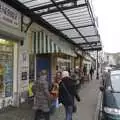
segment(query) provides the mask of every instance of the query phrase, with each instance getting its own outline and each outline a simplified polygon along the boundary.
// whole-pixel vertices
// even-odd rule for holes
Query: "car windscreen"
[[[106,90],[104,94],[104,99],[103,97],[104,102],[103,102],[105,107],[106,106],[113,108],[119,108],[120,110],[120,75],[118,74],[113,74],[115,75],[111,75],[111,80],[109,80],[110,82],[108,85]]]
[[[111,75],[111,86],[114,92],[120,92],[120,74],[113,74],[115,75]]]

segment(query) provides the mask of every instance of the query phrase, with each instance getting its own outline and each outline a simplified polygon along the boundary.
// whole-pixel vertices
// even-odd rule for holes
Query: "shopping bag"
[[[50,109],[50,114],[54,114],[56,110],[56,100],[52,100],[51,102]]]

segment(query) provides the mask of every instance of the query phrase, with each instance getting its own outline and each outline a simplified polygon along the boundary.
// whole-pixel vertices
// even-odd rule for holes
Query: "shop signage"
[[[6,24],[7,25],[9,25],[13,27],[18,28],[19,26],[20,13],[13,8],[6,4],[0,1],[0,22],[2,22]]]

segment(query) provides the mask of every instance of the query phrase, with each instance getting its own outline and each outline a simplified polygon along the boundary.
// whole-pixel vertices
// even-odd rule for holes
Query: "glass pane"
[[[97,36],[95,37],[87,37],[88,42],[92,42],[99,41],[99,37]]]
[[[111,82],[113,90],[117,92],[120,92],[120,75],[118,74],[114,75],[112,75],[111,78]]]
[[[75,32],[77,31],[73,29],[69,30],[66,30],[61,32],[65,34],[70,38],[75,37],[79,37],[81,36],[77,33],[79,32]]]
[[[97,34],[94,27],[93,26],[89,26],[91,27],[79,28],[79,31],[85,36],[92,35],[96,35]]]
[[[71,39],[78,44],[81,43],[85,42],[86,41],[82,38],[77,38],[79,39]]]

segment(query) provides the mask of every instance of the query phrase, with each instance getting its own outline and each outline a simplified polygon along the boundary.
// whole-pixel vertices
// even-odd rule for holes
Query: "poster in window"
[[[4,78],[5,80],[5,96],[8,97],[12,96],[13,92],[13,71],[12,64],[5,64]]]
[[[22,72],[21,80],[22,79],[23,80],[27,80],[27,72]]]
[[[4,68],[2,64],[0,64],[0,93],[3,92],[4,88],[4,81],[3,78],[4,80],[3,76],[4,72]]]

